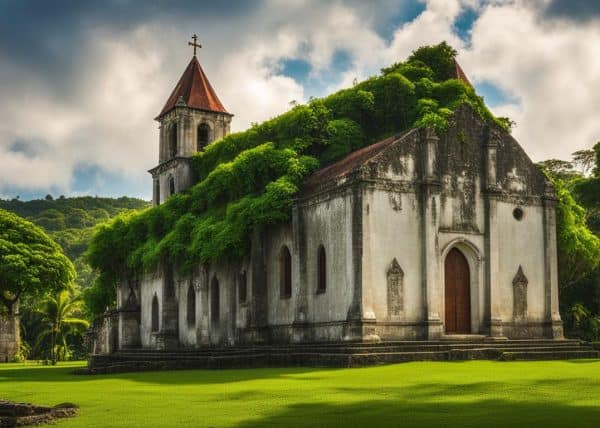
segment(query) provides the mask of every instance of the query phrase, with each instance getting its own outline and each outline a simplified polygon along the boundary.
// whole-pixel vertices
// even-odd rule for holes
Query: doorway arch
[[[444,264],[445,328],[446,334],[468,334],[472,332],[471,325],[471,274],[468,261],[463,253],[458,248],[454,247],[446,255]]]

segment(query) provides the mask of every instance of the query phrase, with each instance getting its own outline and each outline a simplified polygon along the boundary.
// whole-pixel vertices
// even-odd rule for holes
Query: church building
[[[236,260],[225,260],[207,265],[199,263],[192,274],[181,274],[174,266],[165,265],[140,277],[119,282],[117,311],[106,349],[174,349],[251,344],[410,340],[434,340],[475,335],[495,339],[541,338],[558,339],[564,337],[558,303],[555,189],[508,132],[480,118],[469,106],[458,107],[447,130],[438,134],[432,129],[411,129],[363,148],[312,174],[305,182],[294,203],[290,222],[252,234],[250,255]],[[158,165],[150,170],[153,180],[153,204],[158,205],[195,184],[190,159],[195,152],[228,134],[233,115],[224,108],[195,54],[156,119],[159,124]],[[467,80],[457,63],[456,77]]]

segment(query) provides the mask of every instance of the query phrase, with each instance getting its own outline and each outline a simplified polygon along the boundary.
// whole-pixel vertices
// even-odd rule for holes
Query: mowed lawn
[[[74,419],[64,420],[55,425],[61,427],[121,427],[264,426],[363,426],[370,427],[387,426],[416,427],[439,426],[539,426],[600,427],[600,359],[552,362],[421,362],[356,369],[331,369],[289,368],[211,371],[204,370],[152,372],[94,376],[71,375],[71,371],[84,363],[66,363],[51,367],[28,364],[0,364],[0,398],[51,405],[67,401],[80,405],[80,415]]]

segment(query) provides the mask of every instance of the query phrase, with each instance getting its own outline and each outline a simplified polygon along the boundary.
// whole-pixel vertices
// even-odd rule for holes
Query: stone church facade
[[[290,222],[254,232],[248,257],[197,266],[192,274],[181,275],[173,266],[165,265],[138,278],[123,278],[119,285],[117,310],[108,317],[111,326],[96,344],[98,353],[136,347],[163,349],[244,344],[397,340],[430,340],[476,334],[496,338],[564,338],[558,305],[555,190],[508,132],[479,118],[467,105],[456,110],[448,130],[439,134],[431,129],[411,129],[357,151],[309,176],[294,203]],[[154,180],[154,204],[160,204],[172,194],[194,185],[188,157],[205,145],[227,134],[232,116],[224,108],[194,56],[160,115],[159,165],[150,170]]]

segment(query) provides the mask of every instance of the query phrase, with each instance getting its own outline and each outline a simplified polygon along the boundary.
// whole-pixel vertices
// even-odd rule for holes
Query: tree
[[[591,149],[587,150],[579,150],[573,153],[572,154],[572,163],[581,167],[582,172],[585,176],[589,170],[593,168],[596,161],[596,153]]]
[[[592,172],[593,176],[597,178],[600,178],[600,141],[598,141],[593,147],[592,149],[595,153],[595,166]]]
[[[26,295],[33,297],[41,297],[49,293],[54,293],[69,287],[74,280],[75,274],[73,265],[63,253],[59,245],[49,238],[40,228],[16,215],[0,209],[0,301],[7,309],[9,316],[13,316],[20,297]]]
[[[556,188],[557,194],[559,200],[556,211],[557,217],[557,236],[560,284],[562,288],[568,288],[584,278],[600,266],[600,238],[589,229],[586,223],[586,212],[584,208],[578,205],[565,184],[559,179],[554,179],[553,182]]]
[[[537,166],[539,167],[551,176],[565,181],[578,177],[582,175],[573,169],[574,167],[573,162],[566,161],[558,159],[549,159],[538,163]]]
[[[63,290],[52,296],[46,298],[43,302],[42,306],[36,311],[40,316],[46,328],[40,332],[36,342],[35,349],[37,349],[49,339],[50,359],[54,365],[57,360],[66,360],[70,354],[69,343],[67,339],[69,334],[77,332],[79,330],[89,328],[89,323],[84,319],[78,317],[81,313],[82,301],[80,296],[72,296],[69,291]]]
[[[431,68],[434,73],[434,78],[438,81],[443,81],[449,79],[454,78],[456,66],[455,63],[455,58],[458,52],[444,41],[438,45],[428,46],[423,46],[412,52],[408,59],[408,62],[422,62]]]

